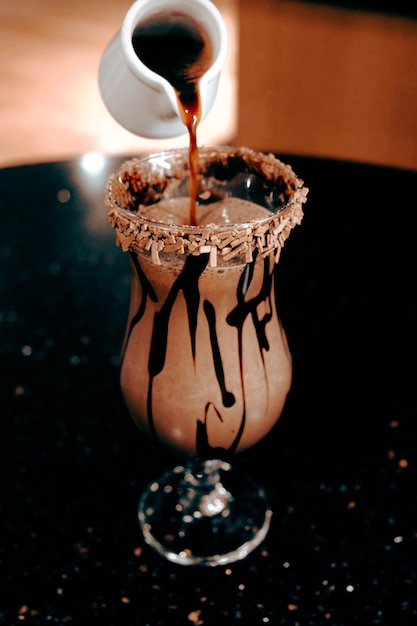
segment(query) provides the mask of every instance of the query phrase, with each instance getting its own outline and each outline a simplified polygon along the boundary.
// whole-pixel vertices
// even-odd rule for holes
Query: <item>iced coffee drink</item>
[[[225,458],[256,443],[271,429],[281,414],[291,383],[291,359],[285,334],[278,315],[276,269],[282,248],[293,227],[301,222],[307,190],[291,168],[274,157],[243,148],[222,147],[199,149],[195,222],[190,225],[189,167],[187,150],[169,151],[126,162],[111,177],[106,189],[106,201],[118,243],[129,256],[131,272],[131,292],[127,326],[122,350],[121,387],[129,411],[137,425],[156,442],[178,453],[201,458]]]

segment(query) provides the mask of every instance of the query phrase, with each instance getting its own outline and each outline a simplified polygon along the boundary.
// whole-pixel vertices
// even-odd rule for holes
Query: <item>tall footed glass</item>
[[[118,245],[128,253],[131,271],[131,292],[126,332],[122,348],[121,387],[130,415],[142,431],[164,448],[180,456],[182,464],[152,482],[140,498],[138,516],[145,540],[170,561],[186,565],[218,565],[242,559],[262,542],[269,528],[271,513],[264,489],[233,468],[233,455],[257,443],[270,431],[280,416],[291,384],[292,363],[285,334],[278,314],[276,269],[282,248],[293,227],[301,222],[308,189],[290,167],[273,156],[242,148],[224,146],[199,148],[196,206],[190,198],[189,150],[171,150],[127,161],[110,177],[106,189],[106,202]]]

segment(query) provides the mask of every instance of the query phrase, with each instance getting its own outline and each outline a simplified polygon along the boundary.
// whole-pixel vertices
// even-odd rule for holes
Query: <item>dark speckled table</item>
[[[281,313],[293,356],[294,380],[284,413],[271,433],[259,444],[236,458],[235,464],[265,486],[274,512],[271,529],[263,545],[245,560],[227,567],[197,568],[170,564],[144,544],[136,517],[137,502],[144,485],[177,462],[145,442],[124,407],[118,383],[118,356],[128,312],[128,259],[115,245],[114,233],[107,221],[103,199],[106,177],[123,158],[107,158],[100,164],[86,158],[0,169],[0,410],[1,414],[0,575],[0,624],[6,626],[56,624],[73,626],[246,625],[332,626],[363,625],[402,626],[417,624],[417,544],[416,243],[415,226],[417,172],[280,154],[311,187],[303,224],[294,230],[284,249],[279,266]]]

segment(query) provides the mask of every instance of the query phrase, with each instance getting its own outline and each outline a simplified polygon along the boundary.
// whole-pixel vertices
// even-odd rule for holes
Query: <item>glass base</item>
[[[264,490],[248,477],[233,469],[231,465],[219,460],[196,461],[194,465],[176,467],[150,484],[141,496],[138,509],[139,522],[146,542],[159,553],[172,562],[184,565],[222,565],[243,559],[263,541],[269,529],[272,512],[268,504]]]

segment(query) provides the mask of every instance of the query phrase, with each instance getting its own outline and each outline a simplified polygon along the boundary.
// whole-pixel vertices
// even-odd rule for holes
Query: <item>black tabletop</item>
[[[280,259],[280,309],[293,357],[294,380],[282,417],[265,440],[237,457],[234,464],[265,486],[274,513],[270,531],[262,546],[241,562],[212,568],[171,565],[144,543],[137,520],[137,500],[146,484],[177,462],[145,441],[126,411],[119,387],[119,352],[127,318],[129,283],[127,256],[115,245],[114,232],[108,223],[103,198],[107,175],[123,158],[106,158],[100,169],[85,169],[86,158],[0,169],[0,387],[1,443],[0,623],[9,626],[23,624],[154,626],[167,624],[333,626],[353,624],[405,626],[417,623],[416,342],[416,249],[414,229],[417,172],[280,154],[311,188],[304,219],[288,239]]]

